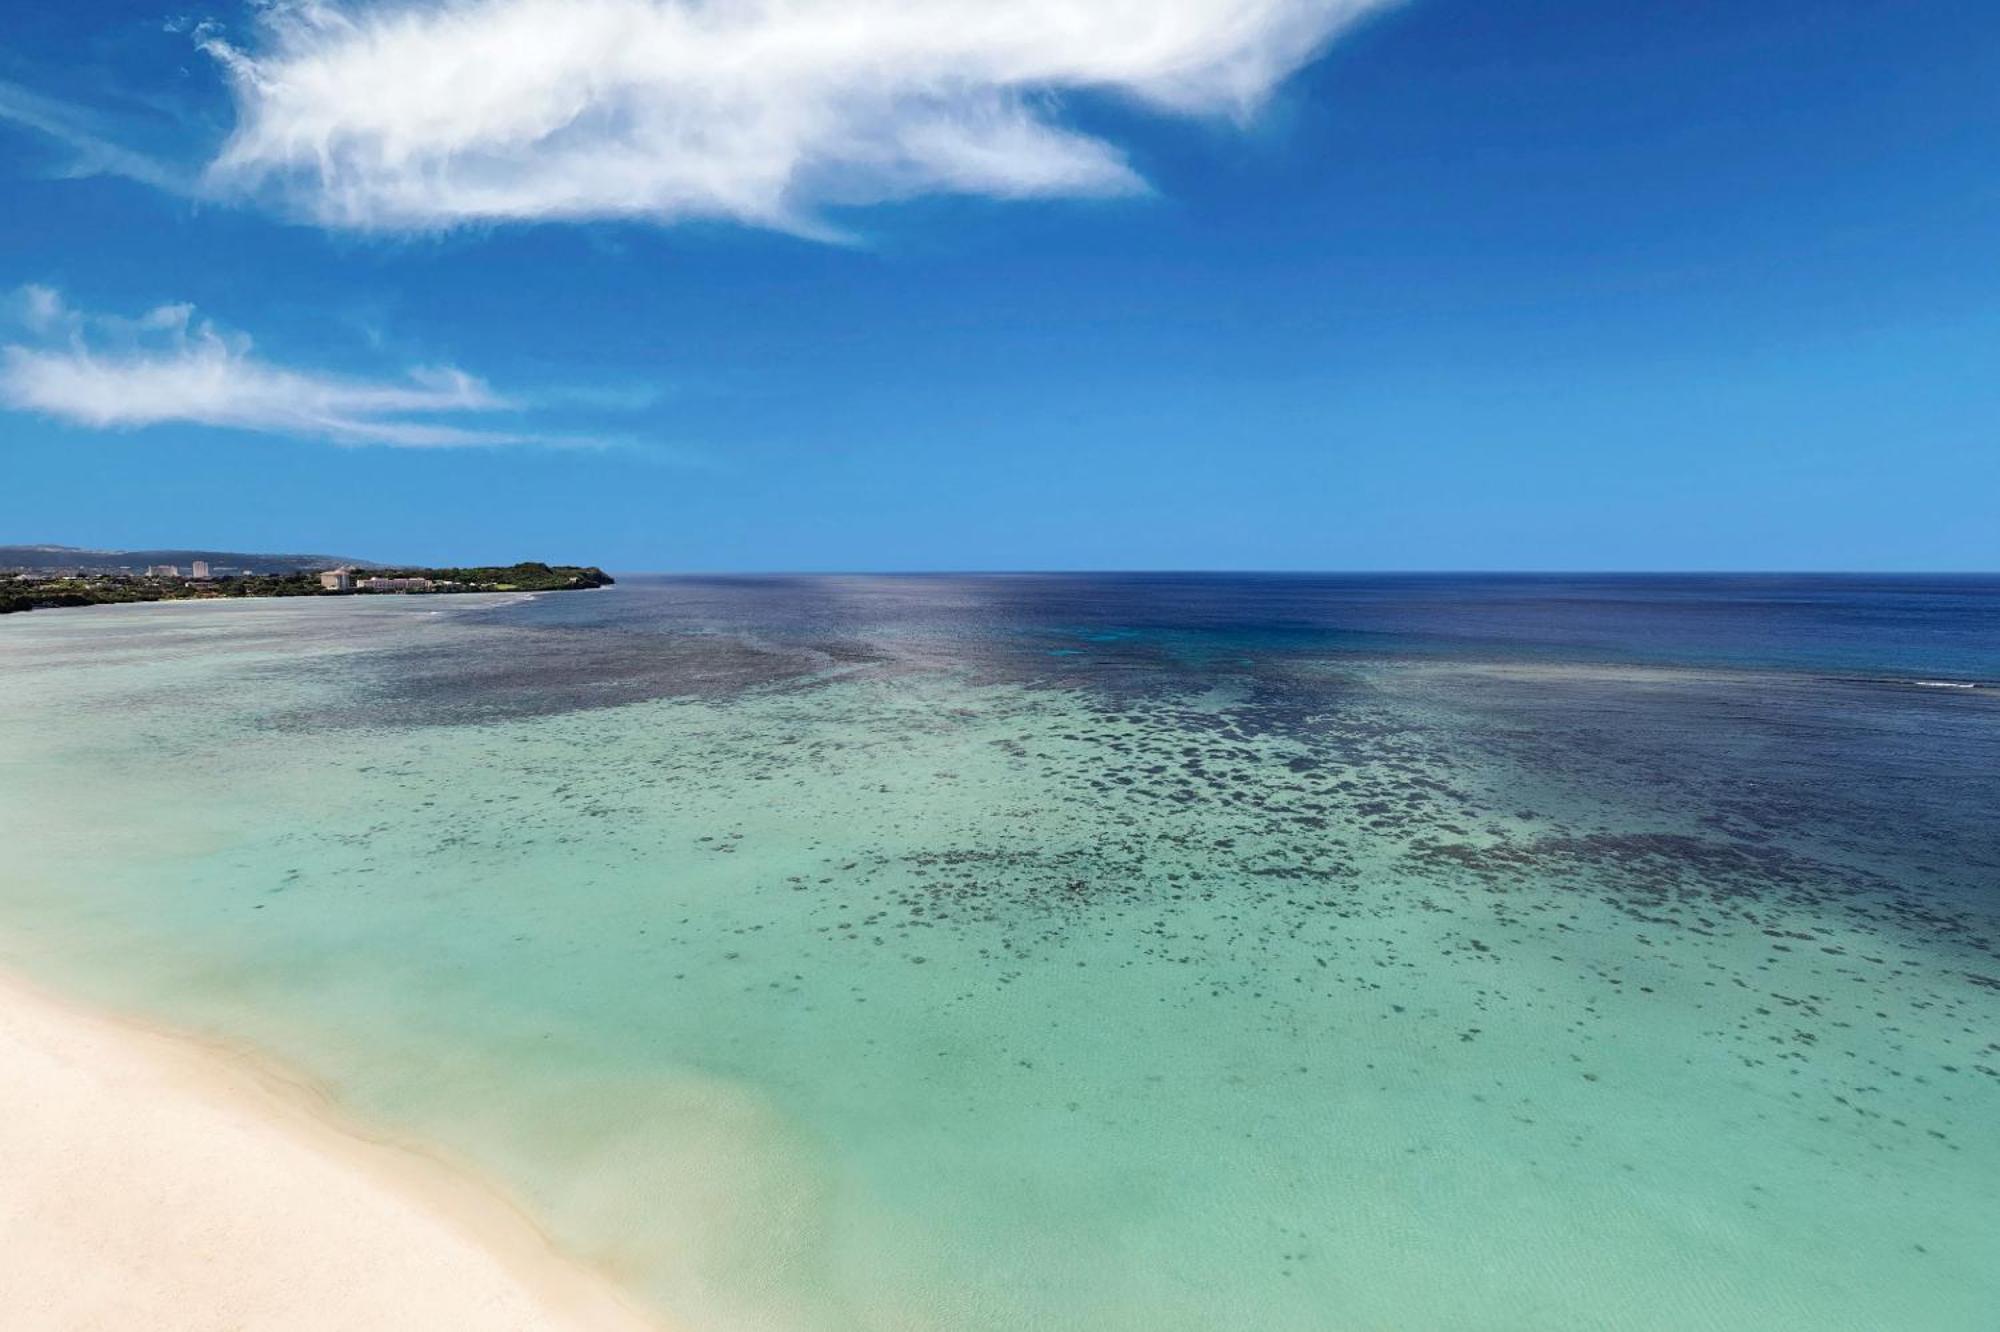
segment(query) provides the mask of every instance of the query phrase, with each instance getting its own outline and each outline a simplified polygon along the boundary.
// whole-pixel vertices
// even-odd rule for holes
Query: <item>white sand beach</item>
[[[0,979],[0,1322],[16,1330],[125,1329],[640,1329],[656,1326],[627,1305],[610,1283],[555,1252],[526,1218],[483,1185],[419,1153],[357,1137],[315,1105],[312,1091],[226,1051],[78,1009],[16,980]]]

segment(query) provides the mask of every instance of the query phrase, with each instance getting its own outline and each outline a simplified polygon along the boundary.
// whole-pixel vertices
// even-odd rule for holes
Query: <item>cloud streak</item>
[[[252,42],[240,46],[205,32],[202,43],[228,70],[238,106],[238,128],[209,170],[214,184],[267,192],[329,227],[426,231],[475,222],[581,218],[716,219],[825,236],[824,209],[942,192],[1008,198],[1131,194],[1145,186],[1117,146],[1062,123],[1064,94],[1107,94],[1164,116],[1245,116],[1343,29],[1392,0],[445,0],[359,7],[295,0],[267,8]]]
[[[563,443],[552,438],[452,423],[435,418],[511,410],[515,406],[472,376],[451,368],[418,368],[399,380],[369,381],[274,365],[255,356],[249,338],[222,330],[184,305],[161,306],[135,319],[75,312],[49,287],[28,287],[21,293],[20,320],[34,340],[0,347],[0,403],[100,430],[184,423],[358,445],[428,448]]]
[[[88,110],[39,94],[17,84],[0,79],[0,122],[9,122],[34,130],[67,147],[70,158],[62,173],[71,177],[111,175],[125,177],[170,193],[186,195],[194,193],[199,182],[194,175],[116,143],[100,126],[100,117]]]

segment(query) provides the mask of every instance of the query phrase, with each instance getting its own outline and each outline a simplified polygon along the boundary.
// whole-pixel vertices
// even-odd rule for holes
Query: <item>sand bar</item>
[[[17,1329],[619,1329],[656,1328],[599,1275],[562,1257],[521,1213],[485,1185],[418,1152],[369,1140],[341,1127],[307,1088],[226,1050],[73,1007],[16,979],[0,978],[0,1322]]]

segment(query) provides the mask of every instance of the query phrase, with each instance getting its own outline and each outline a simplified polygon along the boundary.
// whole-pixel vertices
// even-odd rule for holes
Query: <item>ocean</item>
[[[66,993],[258,1052],[311,1077],[353,1119],[461,1162],[509,1191],[555,1239],[690,1329],[1992,1329],[2000,1288],[2000,578],[1180,575],[630,577],[598,593],[174,603],[29,613],[0,619],[0,964]]]

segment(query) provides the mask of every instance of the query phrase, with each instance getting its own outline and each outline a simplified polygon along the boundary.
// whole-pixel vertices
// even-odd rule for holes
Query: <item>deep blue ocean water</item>
[[[1432,574],[1384,575],[1160,573],[1118,574],[1035,573],[990,575],[628,576],[627,585],[650,595],[619,601],[546,600],[535,611],[551,623],[617,625],[661,630],[734,627],[758,632],[839,635],[899,629],[975,635],[1017,635],[1061,649],[1103,653],[1136,639],[1272,651],[1408,654],[1791,669],[1894,678],[1963,680],[2000,686],[2000,576]]]

